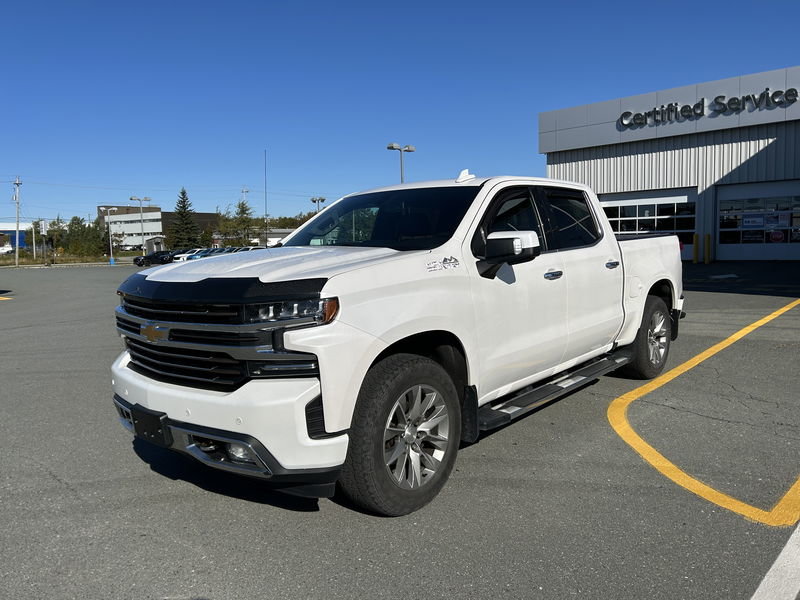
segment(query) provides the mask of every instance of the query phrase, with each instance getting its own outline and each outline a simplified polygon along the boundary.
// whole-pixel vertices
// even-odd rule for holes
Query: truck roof
[[[556,184],[585,189],[589,189],[585,185],[578,183],[542,177],[502,175],[483,177],[468,174],[465,178],[463,170],[461,176],[456,179],[432,180],[427,181],[411,182],[376,188],[353,193],[347,195],[354,195],[373,192],[421,188],[442,187],[481,186],[489,181],[499,182],[506,181],[521,181],[533,184]]]

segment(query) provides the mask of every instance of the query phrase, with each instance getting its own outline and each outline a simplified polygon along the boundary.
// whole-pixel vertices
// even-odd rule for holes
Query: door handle
[[[620,262],[616,260],[612,260],[610,261],[609,261],[605,264],[606,268],[611,269],[617,268],[620,264]]]
[[[561,278],[563,274],[563,271],[557,270],[555,271],[549,271],[544,274],[544,278],[548,280],[555,280]]]

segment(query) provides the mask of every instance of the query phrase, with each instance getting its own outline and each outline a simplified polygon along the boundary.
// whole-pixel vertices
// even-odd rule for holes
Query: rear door
[[[623,270],[619,245],[614,236],[605,233],[589,199],[581,189],[555,186],[538,186],[535,190],[536,203],[543,218],[548,248],[556,253],[561,261],[567,290],[566,301],[566,322],[568,326],[568,340],[564,355],[565,362],[590,353],[595,353],[613,343],[622,325],[624,313],[622,304]]]

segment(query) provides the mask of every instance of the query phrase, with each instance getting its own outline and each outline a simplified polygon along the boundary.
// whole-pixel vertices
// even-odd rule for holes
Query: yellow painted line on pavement
[[[0,296],[0,301],[6,300],[10,300],[13,298],[9,297],[4,297]]]
[[[680,486],[701,497],[721,507],[755,521],[772,526],[790,526],[800,521],[800,477],[771,510],[767,511],[750,505],[717,490],[686,473],[656,450],[637,434],[627,419],[627,410],[632,402],[659,388],[735,343],[739,340],[800,304],[799,298],[767,316],[747,326],[675,368],[644,385],[613,400],[608,409],[607,416],[611,425],[619,436],[659,472]]]

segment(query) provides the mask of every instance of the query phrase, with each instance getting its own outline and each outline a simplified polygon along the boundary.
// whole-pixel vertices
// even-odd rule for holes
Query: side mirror
[[[500,267],[504,264],[512,265],[530,261],[541,253],[541,247],[537,232],[531,231],[501,231],[488,234],[486,245],[486,257],[478,263],[478,268],[481,275],[493,279]]]

